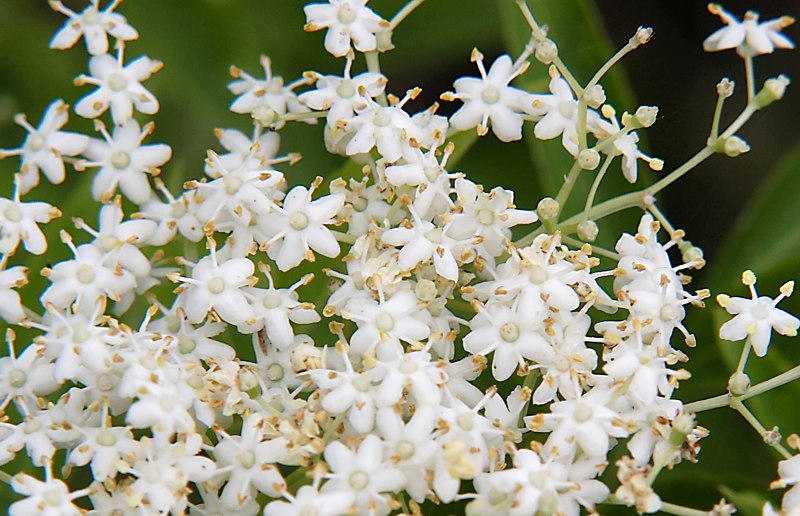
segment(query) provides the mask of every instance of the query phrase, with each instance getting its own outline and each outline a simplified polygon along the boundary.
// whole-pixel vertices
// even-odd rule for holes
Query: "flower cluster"
[[[481,52],[471,54],[481,77],[459,77],[441,99],[463,103],[448,119],[432,107],[412,114],[407,106],[421,91],[415,87],[400,97],[388,93],[390,82],[376,66],[378,54],[391,49],[391,33],[419,0],[387,21],[360,0],[333,0],[305,5],[306,31],[326,30],[324,48],[343,63],[341,75],[312,72],[286,82],[262,55],[263,78],[233,66],[231,111],[247,116],[252,130],[218,129],[221,151],[209,151],[201,179],[186,181],[182,193],[171,192],[157,176],[170,164],[171,148],[164,143],[146,143],[156,126],[141,119],[159,111],[159,99],[142,84],[163,65],[145,55],[126,62],[127,44],[139,36],[111,2],[103,11],[95,0],[80,14],[53,0],[50,6],[69,17],[50,47],[69,48],[83,36],[90,56],[88,75],[79,75],[74,84],[97,88],[78,101],[73,112],[95,121],[96,137],[64,131],[70,107],[54,100],[36,129],[21,114],[16,121],[29,133],[20,147],[1,154],[21,157],[13,198],[0,200],[0,318],[37,334],[22,347],[8,330],[9,355],[0,359],[0,465],[24,453],[44,478],[17,472],[10,486],[22,498],[10,507],[11,514],[80,514],[87,503],[98,513],[377,514],[420,512],[422,504],[467,501],[468,514],[580,514],[610,500],[650,513],[663,507],[651,484],[660,470],[697,457],[705,430],[673,392],[690,374],[680,367],[697,341],[683,323],[689,305],[702,306],[708,290],[690,291],[685,271],[704,266],[703,254],[668,224],[647,195],[637,231],[620,235],[613,251],[594,252],[590,201],[577,222],[557,225],[566,193],[539,203],[536,210],[516,207],[514,191],[478,185],[455,168],[453,134],[474,129],[504,141],[519,140],[525,130],[543,141],[558,137],[575,162],[574,173],[599,167],[597,182],[618,156],[623,177],[635,183],[640,159],[659,171],[664,163],[640,151],[637,132],[654,124],[658,108],[643,105],[618,117],[600,84],[602,72],[582,87],[561,67],[556,47],[531,16],[532,40],[517,59],[502,55],[486,70]],[[66,162],[78,170],[96,169],[91,194],[100,205],[97,225],[74,218],[83,238],[64,231],[59,235],[73,257],[47,266],[39,313],[24,304],[17,290],[27,284],[28,269],[13,262],[18,250],[42,255],[49,245],[39,226],[62,214],[54,205],[19,200],[40,185],[40,171],[54,185],[65,180]],[[290,167],[298,155],[281,153],[280,130],[290,123],[320,123],[326,150],[362,165],[363,176],[294,184]],[[755,294],[752,300],[717,297],[736,318],[721,328],[723,339],[748,338],[759,357],[766,352],[771,327],[783,334],[797,333],[798,321]],[[706,41],[710,50],[736,47],[743,55],[766,52],[762,30],[777,48],[792,44],[777,32],[789,22],[748,23],[738,40],[740,22],[713,6],[731,26]],[[534,60],[550,65],[549,92],[529,92],[511,84]],[[648,42],[652,30],[639,28],[624,51]],[[778,468],[785,485],[797,481],[792,460]],[[72,470],[90,470],[92,483],[74,486]],[[616,448],[616,482],[603,474]],[[322,297],[307,293],[321,281],[327,289]],[[797,508],[796,494],[787,495],[784,510]],[[367,70],[355,73],[360,54],[366,56]],[[333,264],[306,274],[309,262]],[[117,39],[112,56],[107,36]]]

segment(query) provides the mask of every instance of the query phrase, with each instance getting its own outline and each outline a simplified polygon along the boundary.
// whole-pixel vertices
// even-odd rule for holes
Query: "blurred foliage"
[[[307,70],[339,74],[343,63],[322,52],[322,33],[303,34],[302,2],[291,0],[126,0],[121,10],[142,36],[127,46],[128,60],[143,54],[164,61],[166,67],[145,84],[162,102],[151,141],[171,144],[174,156],[161,176],[175,193],[186,179],[200,177],[207,148],[221,150],[213,135],[214,127],[233,127],[249,132],[250,118],[226,110],[233,98],[226,90],[231,64],[259,76],[258,56],[265,53],[272,58],[273,72],[291,82]],[[402,97],[406,89],[419,85],[424,93],[408,107],[413,111],[425,109],[460,76],[478,73],[468,57],[473,46],[481,49],[489,63],[505,49],[516,54],[528,36],[513,0],[430,0],[401,25],[394,38],[397,48],[380,59],[392,93]],[[762,172],[769,180],[743,209],[733,229],[714,226],[711,232],[728,234],[698,286],[742,296],[747,290],[737,281],[742,270],[752,267],[759,276],[758,291],[773,297],[782,282],[797,276],[800,254],[800,146],[783,160],[773,175],[766,172],[774,157],[762,156]],[[49,50],[46,44],[64,20],[42,0],[2,0],[0,7],[0,148],[19,146],[25,133],[11,121],[14,113],[25,112],[34,125],[52,99],[61,98],[72,104],[90,89],[72,87],[71,78],[86,71],[86,53],[81,47],[62,52]],[[761,503],[747,488],[758,487],[763,493],[775,475],[775,457],[738,415],[725,408],[698,415],[698,422],[713,431],[704,444],[700,465],[681,464],[675,473],[664,473],[656,486],[664,499],[707,509],[723,495],[741,503],[745,514]],[[498,184],[515,191],[518,206],[532,209],[543,195],[554,195],[571,162],[558,143],[529,141],[501,144],[491,137],[476,141],[464,134],[456,169],[490,188]],[[609,19],[609,1],[602,12],[589,0],[537,0],[531,5],[539,21],[547,24],[564,60],[579,79],[585,82],[615,49],[604,29],[603,16]],[[693,312],[685,323],[699,338],[688,366],[697,379],[683,383],[677,395],[688,401],[723,393],[741,345],[717,341],[716,330],[727,315],[718,308]],[[358,170],[321,150],[321,127],[292,123],[283,133],[282,152],[301,152],[304,160],[289,169],[282,167],[291,184],[308,183],[317,175],[328,178]],[[57,204],[66,215],[46,227],[51,236],[61,228],[72,230],[71,216],[80,216],[95,225],[97,206],[87,202],[91,173],[72,174],[63,188],[41,187],[27,197]],[[799,387],[792,385],[747,403],[768,427],[778,425],[788,433],[800,430]],[[783,338],[774,341],[767,359],[752,359],[754,383],[782,371],[800,360],[793,343]],[[68,250],[53,237],[46,257],[14,257],[31,268],[31,288],[23,289],[27,306],[38,306],[35,294],[48,284],[36,271],[69,256]],[[610,101],[620,111],[636,109],[635,97],[627,78],[618,69],[604,81]],[[609,248],[620,231],[633,231],[639,214],[634,210],[601,224],[601,244]],[[519,84],[544,92],[547,84],[546,66],[534,64]],[[614,164],[598,199],[630,190]],[[10,196],[17,159],[0,160],[0,195]],[[404,4],[404,0],[374,0],[369,5],[388,18]],[[73,115],[67,129],[93,133],[92,124]],[[324,304],[325,290],[304,291],[319,307]],[[16,498],[0,485],[0,508]],[[683,123],[696,124],[697,111],[682,112]],[[798,302],[790,298],[783,308],[800,312]],[[303,265],[284,279],[295,278],[310,269]],[[82,9],[86,1],[64,1],[75,9]],[[443,103],[441,113],[451,113],[457,107]],[[21,348],[31,333],[19,332]],[[584,184],[573,196],[580,199],[588,186]],[[701,17],[704,2],[694,2]],[[626,27],[623,42],[636,27]],[[676,211],[683,209],[680,201],[672,201]],[[644,183],[653,176],[642,169]],[[79,243],[87,237],[72,231]],[[768,138],[772,127],[761,125]],[[671,156],[664,156],[672,164],[681,163]]]

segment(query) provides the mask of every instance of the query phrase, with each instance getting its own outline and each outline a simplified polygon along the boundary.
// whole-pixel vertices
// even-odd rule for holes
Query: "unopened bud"
[[[548,197],[544,198],[538,203],[536,211],[541,221],[551,220],[558,216],[560,211],[560,205],[555,199]]]
[[[238,376],[238,381],[240,390],[245,392],[249,392],[258,387],[259,387],[259,379],[258,374],[254,371],[250,369],[242,369]]]
[[[583,149],[579,154],[577,160],[582,169],[587,170],[592,170],[596,169],[600,162],[601,158],[600,153],[594,149]]]
[[[537,43],[534,52],[535,58],[544,64],[550,64],[558,55],[558,49],[556,44],[551,39],[547,38]]]
[[[599,229],[597,225],[594,221],[590,220],[586,220],[578,224],[577,229],[577,234],[580,239],[586,242],[591,242],[595,241],[599,233]]]
[[[607,98],[604,89],[601,85],[594,85],[583,92],[585,93],[583,95],[588,106],[594,109],[598,108],[605,103]]]
[[[781,75],[775,78],[771,78],[766,80],[762,89],[756,96],[756,101],[759,108],[765,107],[778,100],[782,99],[790,82],[789,78],[784,75]]]
[[[723,78],[717,85],[717,93],[720,97],[724,98],[728,98],[732,96],[734,92],[735,83],[728,78]]]
[[[679,442],[683,442],[685,436],[692,432],[695,427],[695,420],[694,415],[685,413],[681,413],[674,419],[672,423],[672,427],[673,431],[683,435]]]
[[[722,150],[725,155],[729,157],[736,157],[750,150],[750,147],[744,140],[737,136],[732,136],[724,140],[723,146]]]
[[[376,33],[376,49],[380,52],[386,52],[391,50],[395,48],[392,39],[393,33],[391,29],[387,28]]]
[[[426,279],[422,279],[416,284],[415,289],[415,294],[420,301],[425,302],[429,302],[436,298],[437,293],[437,289],[436,285],[433,281]]]
[[[637,122],[643,127],[648,127],[652,126],[655,122],[657,118],[658,112],[658,108],[655,106],[640,106],[636,111],[634,116]]]
[[[684,263],[690,263],[698,261],[704,261],[704,254],[702,249],[691,244],[691,242],[686,241],[682,244],[678,246],[681,252],[682,259]]]
[[[315,346],[312,338],[307,335],[298,335],[294,337],[290,354],[290,363],[294,372],[298,373],[313,369],[317,369],[322,367],[322,349]]]
[[[639,27],[636,32],[634,36],[629,40],[629,43],[632,48],[636,48],[640,45],[645,44],[652,38],[653,33],[653,29],[650,27]]]
[[[746,374],[741,372],[737,372],[730,377],[728,384],[728,390],[731,395],[735,397],[739,397],[747,393],[751,386],[751,382],[749,376]]]

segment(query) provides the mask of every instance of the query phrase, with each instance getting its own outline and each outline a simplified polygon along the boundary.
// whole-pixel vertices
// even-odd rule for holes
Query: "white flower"
[[[24,114],[18,114],[14,121],[29,133],[21,147],[16,149],[0,150],[0,159],[13,155],[21,155],[21,161],[18,187],[21,194],[25,194],[39,183],[39,171],[42,170],[49,181],[54,184],[61,184],[65,178],[64,156],[75,156],[84,151],[89,143],[89,139],[86,135],[59,130],[67,123],[69,106],[59,99],[52,102],[48,107],[38,127],[34,128],[28,121]]]
[[[454,82],[455,93],[446,93],[441,97],[445,100],[461,100],[464,104],[450,119],[451,126],[461,132],[476,127],[479,135],[486,134],[490,124],[495,135],[504,142],[522,139],[523,112],[532,112],[533,98],[525,91],[509,86],[512,80],[525,71],[527,66],[515,67],[510,57],[504,54],[497,58],[487,73],[484,67],[482,54],[474,48],[470,60],[477,63],[481,78],[469,77],[461,77]]]
[[[385,497],[380,493],[393,492],[401,489],[405,483],[404,473],[394,467],[392,463],[383,459],[384,443],[376,435],[367,435],[355,451],[348,449],[346,445],[338,441],[330,442],[324,452],[325,460],[331,471],[325,476],[329,479],[322,487],[322,492],[351,492],[355,503],[363,512],[368,507],[377,514],[388,514]]]
[[[641,159],[647,162],[651,169],[658,171],[662,168],[663,164],[661,160],[653,158],[645,154],[638,149],[639,135],[635,132],[631,132],[621,129],[614,110],[610,105],[606,103],[601,110],[606,119],[597,117],[593,133],[598,139],[604,153],[610,156],[622,155],[622,172],[628,182],[635,183],[638,175],[638,160]],[[603,145],[603,141],[609,138],[614,139],[610,145]]]
[[[32,515],[45,516],[79,516],[83,511],[73,504],[73,500],[87,495],[90,490],[84,489],[71,493],[67,485],[63,481],[52,478],[48,474],[46,481],[41,481],[25,473],[21,473],[14,476],[11,482],[12,489],[17,493],[27,496],[24,500],[17,501],[8,508],[10,516],[28,516]]]
[[[780,288],[781,295],[774,299],[764,296],[759,297],[755,288],[756,278],[752,271],[747,270],[742,274],[742,283],[749,287],[751,294],[751,299],[739,298],[732,298],[724,294],[717,295],[717,300],[719,304],[735,317],[721,326],[720,331],[720,338],[731,341],[736,341],[748,338],[757,356],[761,357],[766,354],[770,342],[772,329],[785,336],[795,336],[800,325],[800,320],[788,313],[775,307],[782,299],[791,295],[795,282],[788,282]]]
[[[254,313],[243,292],[243,287],[252,286],[256,281],[253,275],[255,267],[249,258],[230,258],[219,263],[213,240],[209,240],[211,252],[194,265],[190,279],[174,273],[167,276],[173,281],[187,284],[178,288],[181,298],[181,302],[190,323],[199,323],[212,310],[221,319],[232,324],[243,325],[254,318]]]
[[[108,202],[119,187],[122,193],[135,204],[142,205],[151,198],[151,188],[147,174],[156,175],[160,173],[158,167],[163,165],[170,159],[172,152],[170,147],[165,144],[142,145],[143,140],[153,132],[154,126],[151,122],[141,129],[136,120],[131,119],[127,123],[115,126],[112,137],[100,121],[95,124],[104,139],[92,139],[83,154],[91,161],[82,161],[76,164],[76,169],[82,170],[88,167],[100,167],[91,186],[94,199],[103,202]]]
[[[50,43],[50,49],[64,49],[71,48],[83,35],[87,50],[92,55],[99,55],[107,53],[109,47],[108,40],[108,33],[120,41],[130,41],[138,38],[138,33],[127,21],[123,15],[113,12],[122,0],[112,0],[104,10],[99,9],[100,0],[93,0],[81,13],[77,13],[63,5],[60,0],[50,0],[50,6],[56,11],[66,15],[68,19],[63,26],[53,37]]]
[[[388,28],[389,24],[365,5],[369,0],[330,0],[329,3],[319,3],[309,4],[304,7],[307,23],[303,29],[309,32],[328,29],[324,42],[326,50],[336,57],[343,57],[349,53],[351,42],[358,52],[368,52],[377,50],[377,43],[376,34]]]
[[[800,455],[796,455],[788,459],[778,462],[778,471],[779,479],[771,483],[770,487],[774,489],[779,488],[784,488],[788,486],[794,486],[785,493],[782,500],[782,510],[787,514],[795,514],[800,508],[800,486],[797,485],[800,480]]]
[[[104,307],[107,298],[116,301],[120,300],[122,295],[136,287],[136,278],[113,260],[113,252],[105,253],[92,244],[85,244],[76,248],[67,233],[62,231],[62,239],[73,253],[74,259],[60,262],[42,272],[53,284],[41,295],[41,302],[45,304],[52,303],[55,307],[63,309],[73,305],[76,311],[90,312],[97,306]]]
[[[316,485],[305,485],[300,487],[294,496],[287,492],[281,494],[290,501],[271,501],[264,509],[264,515],[301,516],[311,514],[318,516],[337,516],[346,513],[353,500],[352,493],[347,491],[319,492]]]
[[[22,241],[26,251],[36,255],[42,255],[47,249],[47,239],[37,224],[48,223],[51,219],[61,217],[61,211],[48,203],[42,202],[30,202],[24,203],[20,201],[20,188],[17,183],[13,199],[0,198],[0,254],[13,255]],[[15,179],[19,180],[19,175]]]
[[[370,152],[374,147],[387,163],[393,163],[408,155],[421,139],[421,132],[419,127],[414,124],[411,118],[403,109],[403,105],[418,94],[419,90],[410,90],[404,98],[394,105],[385,107],[370,99],[357,110],[358,114],[353,118],[338,122],[352,136],[346,145],[345,151],[348,156],[356,155]]]
[[[135,456],[139,450],[138,442],[134,440],[131,430],[125,426],[104,426],[99,428],[87,427],[80,428],[80,432],[85,436],[81,442],[71,449],[68,456],[67,463],[82,466],[91,463],[92,476],[96,480],[101,482],[117,476],[116,462],[125,457]]]
[[[0,264],[0,319],[10,323],[17,323],[26,318],[20,295],[12,289],[24,287],[28,282],[27,276],[28,270],[26,267],[20,266],[13,267],[9,269],[4,269],[5,263],[4,259]]]
[[[549,83],[550,95],[533,95],[533,108],[544,115],[536,124],[534,128],[534,134],[538,139],[549,140],[562,134],[562,146],[575,157],[579,150],[577,136],[579,117],[579,103],[576,99],[567,81],[559,76],[554,76]],[[592,110],[587,110],[587,126],[590,130],[595,124],[598,117],[597,113]]]
[[[304,92],[299,96],[299,100],[312,109],[317,110],[328,110],[327,123],[334,127],[338,121],[348,119],[353,117],[358,106],[364,105],[367,98],[374,99],[384,92],[387,80],[381,73],[366,72],[351,78],[350,70],[354,58],[349,53],[347,59],[342,77],[331,75],[322,75],[315,72],[309,72],[310,78],[315,81],[316,89]]]
[[[285,86],[283,78],[272,74],[270,58],[262,54],[259,60],[265,73],[265,79],[258,79],[236,67],[231,67],[231,74],[236,80],[227,85],[230,92],[238,96],[230,106],[231,111],[242,114],[248,113],[263,126],[279,129],[285,125],[283,118],[287,113],[309,113],[309,109],[297,99],[297,95],[292,90],[296,87],[306,83],[305,78]],[[315,124],[317,120],[312,117],[304,120],[308,123]]]
[[[313,201],[311,197],[316,187],[316,182],[310,190],[302,186],[297,186],[288,192],[282,206],[265,215],[260,223],[271,235],[268,242],[267,253],[274,260],[281,271],[286,271],[300,264],[303,260],[314,261],[313,251],[331,258],[336,257],[340,251],[340,246],[333,234],[325,225],[334,223],[336,214],[343,208],[345,199],[344,194],[330,194]]]
[[[266,439],[265,430],[270,425],[260,414],[252,414],[244,419],[240,435],[232,436],[218,428],[220,440],[212,452],[220,468],[230,467],[230,474],[220,496],[221,503],[227,508],[235,509],[247,503],[259,491],[273,498],[279,496],[286,488],[286,483],[276,465],[286,459],[290,443],[284,438]]]
[[[725,10],[718,4],[711,3],[707,6],[711,13],[719,16],[726,26],[714,32],[703,43],[704,50],[710,52],[736,48],[738,54],[743,57],[752,57],[758,55],[772,53],[775,48],[792,49],[795,45],[790,39],[779,32],[794,23],[794,18],[785,16],[759,23],[759,14],[753,11],[747,11],[742,22]]]
[[[75,84],[79,86],[89,84],[97,86],[97,90],[83,97],[75,107],[76,113],[85,118],[96,118],[103,114],[110,106],[112,118],[117,125],[125,124],[133,117],[134,106],[140,113],[152,115],[158,112],[160,106],[155,96],[140,84],[162,68],[163,64],[146,56],[142,56],[123,66],[123,52],[121,47],[115,60],[109,53],[92,57],[89,63],[90,76],[80,75],[75,80]]]

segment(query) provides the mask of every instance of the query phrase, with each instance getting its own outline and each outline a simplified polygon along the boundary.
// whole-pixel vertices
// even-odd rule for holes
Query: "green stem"
[[[13,476],[9,474],[4,471],[0,470],[0,481],[10,485],[13,479]]]
[[[713,142],[718,139],[719,131],[719,126],[721,119],[722,112],[724,103],[726,98],[721,95],[718,95],[714,113],[712,121],[712,125],[710,133],[709,142]]]
[[[747,93],[748,97],[748,102],[755,98],[755,77],[753,63],[753,57],[749,56],[744,58],[746,78]]]
[[[380,60],[378,51],[371,51],[364,54],[367,66],[369,72],[374,73],[381,74]],[[388,106],[388,101],[385,92],[383,92],[376,98],[379,104],[384,107]]]
[[[746,407],[739,398],[731,398],[730,405],[733,409],[740,413],[743,417],[759,434],[765,442],[767,444],[775,449],[786,459],[791,458],[792,454],[782,446],[779,442],[771,443],[766,440],[766,437],[769,432]]]
[[[412,0],[399,11],[395,15],[390,22],[390,30],[394,31],[398,25],[418,7],[427,0]]]
[[[619,261],[621,257],[619,254],[604,248],[590,244],[592,247],[592,254],[601,256],[617,261]],[[581,241],[562,234],[561,238],[562,242],[571,246],[574,248],[579,249],[585,243]]]
[[[545,40],[547,36],[538,24],[532,14],[526,0],[515,0],[522,14],[532,31],[532,37],[537,41]],[[571,73],[558,55],[553,59],[552,63],[571,87],[578,97],[583,95],[584,89]]]
[[[580,174],[583,170],[578,161],[575,161],[571,168],[565,181],[558,193],[555,199],[559,204],[561,210],[562,210],[574,187]]]
[[[613,156],[608,156],[597,174],[587,197],[584,210],[584,215],[588,214],[592,206],[601,181],[604,177],[610,165],[614,158]],[[583,221],[588,220],[585,215]]]
[[[679,516],[708,516],[709,512],[678,505],[662,501],[660,510],[665,513],[671,514]]]
[[[338,242],[349,244],[351,245],[355,243],[357,236],[349,234],[334,230],[329,229]]]
[[[679,179],[716,152],[710,147],[706,146],[699,151],[691,158],[682,165],[647,189],[650,194],[654,195],[673,183]]]
[[[742,401],[764,393],[800,378],[800,365],[793,368],[770,379],[750,387],[745,394],[737,398]],[[729,394],[723,394],[714,397],[689,403],[683,406],[686,412],[697,413],[730,405],[730,401],[733,397]]]
[[[749,356],[750,351],[752,348],[752,346],[749,338],[748,338],[742,350],[738,364],[736,370],[733,374],[735,375],[743,373],[747,361]]]

